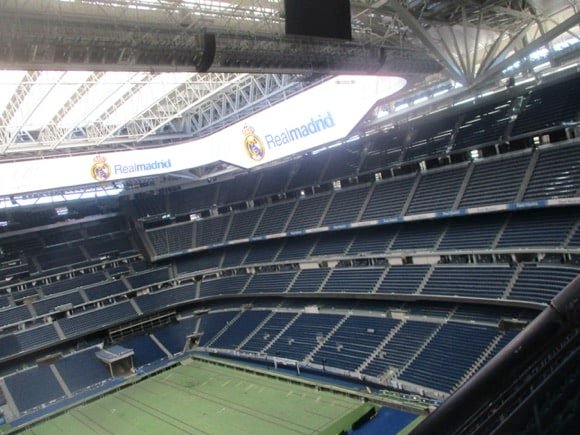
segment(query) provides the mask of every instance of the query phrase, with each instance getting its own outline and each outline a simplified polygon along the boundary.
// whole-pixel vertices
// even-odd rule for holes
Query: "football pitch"
[[[328,391],[322,391],[302,385],[193,359],[189,364],[175,367],[91,402],[73,408],[60,415],[34,426],[23,433],[32,434],[174,434],[336,434],[347,428],[375,405]]]

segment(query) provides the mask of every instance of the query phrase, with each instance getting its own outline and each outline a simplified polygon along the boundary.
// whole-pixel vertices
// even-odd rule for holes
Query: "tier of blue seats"
[[[362,215],[362,221],[375,219],[386,216],[397,216],[402,214],[402,209],[409,195],[411,188],[415,182],[415,176],[405,176],[407,177],[396,178],[377,183],[375,185],[367,205]]]
[[[336,314],[315,314],[303,313],[274,341],[268,350],[269,355],[298,360],[302,360],[315,349],[319,342],[318,341],[327,335],[337,324],[343,316]]]
[[[288,238],[285,242],[276,259],[278,261],[288,261],[301,259],[310,257],[309,255],[317,240],[314,238]]]
[[[283,239],[276,239],[250,245],[248,252],[244,259],[244,264],[267,263],[273,261],[281,247],[283,243]]]
[[[135,301],[144,314],[152,314],[161,310],[177,306],[189,301],[193,301],[196,297],[196,284],[188,284],[162,291],[147,294],[135,297]]]
[[[223,329],[230,324],[230,323],[239,312],[237,311],[224,311],[222,312],[211,312],[202,316],[200,320],[198,332],[202,334],[199,340],[199,346],[206,346],[215,336],[218,333]]]
[[[224,240],[227,227],[230,217],[228,214],[214,217],[197,221],[195,221],[195,227],[196,237],[195,246],[204,246],[217,243],[220,243]]]
[[[297,313],[285,312],[276,312],[261,326],[259,330],[252,335],[241,348],[241,350],[249,352],[262,352],[267,345],[271,343],[274,338],[281,332],[283,328],[297,316]]]
[[[497,328],[474,325],[470,325],[450,322],[443,325],[439,331],[428,341],[426,345],[410,364],[399,376],[400,379],[437,390],[445,392],[451,391],[468,370],[491,343],[497,334]]]
[[[226,294],[233,294],[240,293],[248,281],[250,275],[235,275],[233,276],[227,276],[220,279],[215,279],[203,281],[201,284],[200,297],[203,297]]]
[[[461,249],[474,249],[491,248],[502,227],[506,220],[505,214],[491,214],[484,217],[463,217],[452,221],[447,228],[443,237],[439,244],[438,249],[443,251],[447,250],[451,251]],[[549,222],[545,223],[549,226]]]
[[[133,360],[133,366],[136,368],[147,365],[167,357],[167,356],[159,346],[147,335],[140,335],[125,339],[115,343],[123,347],[134,351]]]
[[[195,332],[197,322],[197,318],[193,317],[188,317],[182,319],[178,322],[167,325],[155,330],[153,334],[163,345],[166,349],[174,355],[183,351],[186,341],[187,336]]]
[[[387,273],[377,289],[377,293],[415,293],[418,289],[426,274],[429,269],[430,265],[407,265],[403,266],[394,265],[389,268]]]
[[[87,222],[56,229],[50,229],[18,236],[5,238],[0,241],[0,246],[4,252],[4,257],[20,259],[26,266],[26,271],[32,276],[39,277],[60,270],[69,270],[77,266],[83,266],[92,261],[97,263],[102,255],[113,253],[136,253],[135,249],[128,234],[125,223],[119,217],[106,218],[98,222]]]
[[[521,182],[529,165],[530,155],[519,155],[514,157],[510,156],[505,157],[488,161],[484,160],[480,162],[476,161],[467,187],[461,200],[460,207],[480,206],[493,204],[514,202],[517,197]],[[498,182],[498,176],[501,176],[501,182]]]
[[[436,116],[427,120],[427,121],[414,126],[409,129],[408,136],[402,141],[406,142],[403,157],[407,161],[411,161],[444,155],[452,144],[452,136],[457,124],[458,120],[456,116],[449,116],[444,113],[443,116]]]
[[[346,320],[327,340],[322,347],[315,352],[311,359],[312,362],[320,364],[324,361],[324,364],[333,367],[350,371],[354,371],[370,356],[377,347],[391,332],[399,323],[398,320],[373,317],[358,316],[354,315],[348,317]]]
[[[352,242],[353,236],[352,232],[343,232],[345,231],[336,233],[332,232],[323,234],[320,235],[314,248],[311,252],[311,257],[334,255],[340,255],[344,254]]]
[[[487,143],[498,143],[504,139],[507,126],[511,118],[511,101],[503,101],[496,103],[492,103],[466,113],[461,126],[457,131],[453,150],[463,149]]]
[[[127,280],[133,289],[139,288],[146,287],[150,286],[154,284],[168,281],[170,277],[168,268],[159,268],[138,274],[132,275],[127,277]]]
[[[231,240],[236,240],[248,238],[254,234],[254,231],[259,221],[261,216],[265,209],[259,208],[244,210],[233,214],[227,238]]]
[[[390,250],[397,251],[407,251],[411,252],[423,249],[429,250],[434,248],[436,243],[443,233],[448,224],[446,221],[439,220],[435,221],[431,221],[427,224],[420,222],[411,222],[406,225],[400,225],[396,236],[390,246]]]
[[[527,211],[511,215],[510,219],[498,242],[497,247],[530,247],[553,246],[562,246],[566,238],[578,220],[578,216],[573,213],[564,213],[559,209],[554,209],[539,210],[535,212]]]
[[[321,268],[319,269],[306,269],[299,272],[298,276],[288,291],[292,293],[309,292],[317,292],[321,285],[328,275],[330,270],[331,269]]]
[[[108,370],[103,363],[98,360],[95,353],[101,349],[95,346],[90,348],[70,355],[60,359],[54,364],[66,385],[72,393],[82,390],[99,383],[107,379],[111,376]]]
[[[511,299],[533,301],[547,303],[561,290],[574,279],[580,275],[580,269],[576,267],[564,267],[550,266],[538,264],[525,264],[522,271],[520,272],[508,297]]]
[[[49,298],[41,299],[40,301],[33,303],[34,310],[37,315],[41,315],[46,314],[54,310],[56,307],[68,304],[70,303],[74,306],[82,304],[84,301],[79,292],[73,292],[69,294],[64,294]]]
[[[431,294],[445,296],[454,296],[496,299],[501,298],[509,281],[514,273],[513,267],[491,266],[470,267],[462,266],[436,266],[422,291],[423,294]]]
[[[353,315],[349,316],[322,313],[318,314],[277,312],[272,315],[270,311],[259,310],[242,313],[236,321],[228,323],[226,329],[215,339],[207,338],[206,343],[210,342],[210,347],[218,349],[238,349],[245,340],[239,351],[265,353],[271,356],[301,361],[309,361],[319,365],[351,371],[355,371],[362,367],[363,374],[379,377],[386,375],[391,368],[403,380],[446,392],[451,392],[489,347],[488,360],[516,335],[517,331],[503,333],[495,327],[456,322],[436,323],[411,320],[403,321],[381,317]],[[213,336],[222,330],[214,326],[207,331],[201,325],[199,330]],[[232,319],[235,314],[229,314],[228,319]]]
[[[193,226],[188,223],[182,223],[167,228],[167,231],[159,232],[153,232],[149,233],[151,237],[151,243],[162,252],[177,252],[186,250],[190,248],[194,245],[193,232]]]
[[[578,120],[578,102],[580,99],[580,81],[577,76],[570,80],[549,85],[531,91],[521,111],[518,115],[511,133],[512,137],[532,131],[536,131],[561,125],[566,122]]]
[[[330,206],[327,211],[321,224],[323,226],[357,221],[364,202],[368,194],[368,187],[364,185],[351,188],[339,190],[334,193]]]
[[[60,339],[53,325],[49,324],[30,328],[25,330],[0,337],[0,359],[5,359],[11,357],[17,356],[22,353],[59,343]]]
[[[42,365],[33,367],[24,371],[3,378],[10,393],[19,412],[22,413],[45,404],[65,397],[65,393],[51,369],[49,365]]]
[[[416,178],[412,176],[404,176],[367,185],[343,188],[333,194],[326,192],[288,202],[272,204],[258,210],[248,210],[183,224],[177,224],[176,228],[188,227],[187,234],[175,234],[172,226],[149,230],[147,234],[158,256],[185,250],[193,247],[250,237],[311,228],[332,224],[344,224],[371,219],[400,215]],[[519,153],[489,160],[484,159],[476,161],[459,204],[460,207],[468,207],[508,203],[516,200],[521,187],[523,176],[529,166],[530,156]],[[540,150],[524,199],[553,198],[574,196],[580,184],[580,177],[574,169],[570,154],[580,156],[579,146],[564,145]],[[406,214],[452,210],[457,200],[461,185],[465,182],[467,167],[454,165],[446,168],[423,172]],[[195,227],[196,236],[195,244],[187,244]],[[262,216],[257,222],[251,219],[249,223],[244,222],[244,217]],[[178,243],[180,248],[170,249],[170,243]],[[224,235],[231,219],[230,231]]]
[[[45,285],[41,287],[43,296],[52,295],[82,287],[91,285],[106,281],[106,277],[103,272],[88,273],[67,279],[62,279]]]
[[[322,287],[321,292],[328,292],[341,293],[346,292],[355,293],[357,292],[368,293],[372,292],[383,273],[384,268],[358,268],[354,269],[350,268],[337,268],[332,270],[330,275]]]
[[[219,268],[221,266],[224,255],[224,250],[219,249],[209,250],[209,251],[194,255],[180,258],[176,263],[176,270],[178,275],[182,274],[195,272],[199,271]],[[228,252],[232,249],[231,247]],[[237,264],[241,264],[241,262]]]
[[[94,310],[89,311],[59,320],[58,322],[66,337],[69,338],[81,336],[93,331],[101,330],[106,328],[134,318],[138,315],[129,301],[124,301]]]
[[[121,280],[116,281],[108,282],[94,286],[83,289],[88,298],[92,301],[114,296],[125,292],[128,290],[123,281]]]
[[[260,293],[281,293],[286,291],[291,282],[295,278],[296,272],[281,272],[258,274],[252,276],[244,291],[245,294]]]
[[[439,324],[426,322],[412,321],[406,321],[393,337],[389,340],[384,349],[377,354],[363,370],[362,372],[369,375],[379,377],[383,376],[387,371],[393,369],[400,370],[406,366],[414,355],[418,352],[420,348],[426,341],[436,330]]]
[[[368,173],[386,168],[395,164],[401,161],[403,137],[406,137],[407,132],[399,126],[395,126],[385,133],[380,133],[369,139],[366,145],[366,149],[359,168],[359,173]]]
[[[445,170],[422,173],[420,181],[411,202],[408,212],[408,214],[417,214],[421,213],[452,209],[462,183],[465,177],[466,167],[453,167]]]
[[[580,160],[580,146],[575,144],[552,149],[541,149],[539,158],[525,192],[524,200],[533,200],[576,196],[580,182],[580,172],[578,169],[578,163]]]
[[[298,202],[293,214],[290,219],[286,228],[286,231],[290,232],[296,230],[301,230],[307,228],[311,228],[318,227],[324,212],[331,198],[331,194],[327,193],[297,199]]]
[[[231,331],[230,333],[222,335],[212,342],[211,346],[216,348],[227,349],[236,349],[243,341],[247,337],[272,313],[266,310],[250,310],[242,313],[230,327]]]
[[[280,233],[284,231],[288,217],[296,205],[294,201],[273,204],[266,208],[254,233],[255,236],[274,234]]]

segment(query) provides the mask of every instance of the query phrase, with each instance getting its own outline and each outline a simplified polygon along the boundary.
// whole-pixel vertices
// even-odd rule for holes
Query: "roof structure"
[[[0,72],[0,161],[36,158],[158,146],[208,134],[284,99],[334,74],[347,73],[402,75],[415,85],[412,90],[449,80],[474,93],[508,73],[533,73],[532,55],[541,54],[555,64],[578,58],[580,16],[576,0],[462,0],[458,1],[392,0],[351,0],[352,41],[293,37],[284,34],[284,2],[279,0],[7,0],[0,3],[0,67],[7,70]]]

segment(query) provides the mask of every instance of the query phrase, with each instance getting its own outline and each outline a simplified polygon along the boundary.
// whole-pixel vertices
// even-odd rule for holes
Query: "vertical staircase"
[[[361,373],[371,362],[375,358],[383,351],[384,351],[385,347],[390,341],[393,338],[406,322],[406,320],[401,320],[391,331],[379,344],[376,348],[359,366],[355,371],[357,373]]]
[[[521,202],[523,199],[528,186],[530,180],[533,175],[535,168],[537,162],[539,157],[539,151],[537,148],[533,153],[528,166],[524,175],[518,192],[515,199],[515,202]]]
[[[283,335],[294,323],[301,315],[303,313],[297,313],[295,317],[289,321],[287,325],[263,348],[261,352],[265,352]]]
[[[242,310],[230,321],[208,342],[206,343],[205,347],[211,347],[212,343],[213,343],[223,335],[230,327],[230,326],[234,325],[241,316],[245,311]]]
[[[405,216],[410,206],[415,193],[420,183],[421,179],[421,173],[418,173],[418,174],[415,179],[415,181],[411,189],[403,206],[400,214],[401,216]]]
[[[511,215],[508,215],[498,232],[490,246],[491,249],[495,249],[497,246],[503,234],[511,219]]]
[[[311,362],[314,356],[326,343],[334,334],[346,321],[350,316],[350,314],[346,314],[329,332],[315,347],[304,359],[304,362],[308,363]]]
[[[414,354],[409,360],[399,371],[399,375],[403,373],[416,359],[422,352],[424,349],[433,339],[438,333],[442,327],[447,323],[446,322],[439,324],[439,325],[434,331],[425,341]]]
[[[435,267],[435,265],[431,265],[427,272],[423,278],[416,291],[414,294],[421,294],[423,290],[427,284],[434,271]]]
[[[272,311],[263,321],[258,324],[254,330],[250,332],[242,342],[237,346],[235,350],[239,350],[244,347],[246,343],[250,341],[255,335],[276,313],[275,311]]]
[[[452,207],[452,210],[456,210],[458,209],[465,192],[469,184],[470,179],[473,173],[475,167],[475,163],[470,163],[468,167],[461,186],[457,194],[456,198]]]
[[[363,215],[372,196],[376,185],[376,182],[375,182],[371,184],[371,185],[367,195],[363,203],[355,221],[357,222],[361,221]]]
[[[524,263],[518,263],[518,264],[507,285],[502,295],[502,299],[507,299],[509,296],[520,274],[524,268]]]

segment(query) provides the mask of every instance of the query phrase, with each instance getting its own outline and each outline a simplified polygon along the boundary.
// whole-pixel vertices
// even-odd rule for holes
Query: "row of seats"
[[[419,294],[431,296],[477,298],[492,300],[498,299],[548,303],[559,291],[580,274],[580,268],[573,266],[560,266],[548,264],[525,263],[518,267],[498,264],[468,265],[391,265],[386,267],[322,268],[251,274],[244,273],[221,277],[211,277],[202,281],[198,289],[196,284],[187,284],[138,296],[134,300],[139,312],[127,301],[96,309],[86,310],[57,321],[66,337],[79,336],[96,329],[117,323],[118,319],[129,319],[140,313],[149,314],[172,307],[176,307],[199,298],[232,294],[333,293]],[[20,306],[2,311],[2,325],[14,324],[32,318],[28,306]],[[83,300],[77,292],[36,302],[39,315],[43,307],[47,309],[57,303],[83,304]]]
[[[577,208],[562,209],[531,210],[522,212],[479,215],[448,220],[425,221],[374,227],[366,229],[351,230],[256,242],[196,253],[176,260],[178,274],[194,273],[205,270],[235,267],[254,264],[302,260],[324,256],[363,256],[384,255],[392,252],[403,251],[433,250],[442,251],[473,250],[508,248],[575,248],[579,246],[578,212]]]
[[[476,161],[471,172],[468,166],[463,165],[425,172],[415,177],[406,176],[364,185],[351,187],[279,203],[275,203],[262,208],[241,211],[149,230],[146,234],[157,256],[180,252],[196,247],[255,237],[333,225],[398,216],[453,210],[457,207],[469,207],[508,203],[518,200],[524,201],[575,196],[580,184],[580,175],[574,169],[575,157],[580,158],[580,147],[573,145],[540,149],[535,168],[525,191],[520,194],[522,180],[530,162],[530,155],[503,156],[495,159]],[[462,183],[467,183],[464,192],[460,195]]]
[[[496,354],[515,334],[511,332],[506,334],[492,326],[478,325],[451,321],[440,323],[430,321],[402,320],[372,316],[332,314],[321,313],[317,314],[252,310],[244,312],[229,311],[203,316],[199,331],[218,336],[202,345],[217,349],[226,349],[317,364],[326,368],[334,368],[380,378],[398,379],[444,392],[450,392],[456,388],[480,359],[489,359],[488,353]],[[215,316],[227,317],[225,324],[217,322]],[[216,333],[217,323],[224,328]]]
[[[378,378],[394,373],[403,379],[443,391],[449,391],[456,386],[481,352],[482,342],[491,337],[497,339],[497,344],[488,351],[486,362],[516,335],[517,330],[502,334],[489,323],[497,324],[502,316],[518,316],[515,310],[501,307],[496,309],[485,307],[446,307],[447,314],[454,313],[452,319],[462,319],[459,310],[471,310],[467,320],[473,323],[473,317],[482,317],[490,326],[452,322],[444,324],[431,321],[397,320],[378,315],[374,305],[375,315],[310,314],[301,312],[275,311],[264,309],[219,311],[200,316],[188,317],[153,330],[149,335],[134,336],[114,343],[134,351],[133,362],[136,369],[158,364],[169,356],[184,352],[187,337],[195,333],[199,334],[201,346],[262,354],[314,363],[325,367],[357,372]],[[21,415],[71,394],[75,395],[106,382],[111,376],[107,367],[94,356],[100,347],[94,346],[68,355],[48,364],[38,365],[4,377],[4,384]],[[450,339],[454,343],[466,341],[460,356],[454,356],[453,364],[440,373],[430,365],[437,366],[445,354]],[[419,311],[413,309],[405,310],[403,304],[396,308],[416,317]],[[436,375],[426,377],[422,364],[427,364],[427,371]],[[441,316],[439,322],[450,318]]]
[[[365,293],[390,294],[419,294],[437,296],[450,296],[494,300],[501,299],[548,303],[559,291],[580,274],[580,268],[573,266],[557,266],[545,264],[527,263],[520,269],[513,266],[505,265],[394,265],[383,268],[374,267],[305,269],[298,271],[272,272],[252,275],[245,274],[214,278],[202,281],[199,296],[204,297],[229,294],[284,293]],[[190,298],[194,295],[190,291]]]
[[[157,283],[166,283],[170,278],[169,269],[165,267],[139,273],[135,273],[127,277],[128,287],[123,280],[108,280],[104,272],[99,271],[61,279],[48,284],[25,290],[11,292],[4,307],[0,307],[0,328],[24,321],[30,321],[38,317],[68,310],[72,307],[113,297],[126,292],[131,289],[150,287]],[[27,299],[34,301],[32,303],[14,306],[12,305]]]
[[[69,268],[82,265],[106,255],[114,253],[115,255],[133,253],[137,250],[132,243],[127,231],[126,225],[121,217],[113,218],[106,218],[97,222],[83,223],[58,229],[49,229],[38,232],[33,232],[15,237],[6,237],[0,241],[0,251],[8,258],[18,258],[24,261],[26,268],[19,271],[20,275],[27,275],[42,276],[44,271],[52,271],[63,268]],[[3,272],[0,266],[0,277],[9,271]],[[13,269],[11,273],[19,272]],[[2,262],[2,257],[0,257],[0,265]]]

